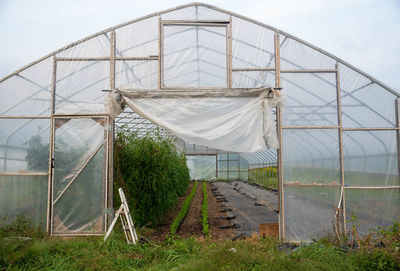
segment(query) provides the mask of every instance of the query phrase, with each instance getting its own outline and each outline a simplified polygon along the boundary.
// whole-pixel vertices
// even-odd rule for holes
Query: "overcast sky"
[[[400,0],[244,0],[216,0],[203,2],[235,12],[280,29],[319,47],[337,56],[400,92]],[[155,12],[191,2],[192,1],[130,0],[0,0],[0,28],[1,32],[0,53],[0,78],[29,63],[55,50],[79,39],[120,23]]]

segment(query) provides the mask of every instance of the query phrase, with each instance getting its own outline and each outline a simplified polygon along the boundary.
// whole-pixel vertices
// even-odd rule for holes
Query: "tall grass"
[[[174,206],[178,200],[178,196],[182,196],[186,190],[190,180],[189,170],[183,153],[178,153],[171,140],[156,136],[139,137],[135,134],[131,134],[123,132],[119,132],[116,137],[114,145],[114,197],[115,207],[121,203],[117,192],[119,187],[123,188],[132,211],[134,221],[139,225],[151,224],[153,227],[163,221],[166,210]]]

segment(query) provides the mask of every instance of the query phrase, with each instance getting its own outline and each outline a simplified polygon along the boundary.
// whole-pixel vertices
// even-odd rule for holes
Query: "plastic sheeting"
[[[192,180],[208,180],[215,179],[216,177],[216,157],[214,156],[198,156],[188,155],[190,156],[186,156],[187,164],[188,167],[190,171],[190,176]]]
[[[128,105],[133,111],[159,125],[171,133],[186,141],[226,151],[239,152],[253,152],[262,150],[268,148],[277,148],[278,145],[272,112],[272,107],[276,105],[281,105],[284,101],[284,95],[275,95],[272,99],[266,98],[267,91],[255,98],[243,97],[221,98],[171,98],[149,99],[131,99],[125,96],[125,99]]]

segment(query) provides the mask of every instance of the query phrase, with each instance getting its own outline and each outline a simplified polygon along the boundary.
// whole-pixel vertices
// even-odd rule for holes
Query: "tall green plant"
[[[190,181],[189,169],[186,165],[184,154],[178,153],[171,140],[155,136],[138,137],[137,134],[132,134],[124,132],[119,132],[116,138],[114,148],[114,165],[115,169],[114,188],[114,197],[116,205],[121,204],[117,191],[119,187],[123,188],[132,211],[135,222],[140,225],[150,224],[155,226],[162,222],[167,209],[175,205],[179,196],[183,195]]]

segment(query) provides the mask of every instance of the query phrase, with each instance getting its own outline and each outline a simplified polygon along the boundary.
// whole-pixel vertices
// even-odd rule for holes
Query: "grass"
[[[25,241],[13,239],[0,242],[0,269],[5,270],[326,270],[398,270],[399,266],[391,257],[382,250],[376,249],[371,253],[366,252],[344,251],[332,246],[328,246],[318,243],[296,249],[296,251],[285,250],[281,251],[276,240],[272,239],[213,242],[209,240],[191,238],[170,240],[163,243],[150,243],[138,245],[127,245],[122,235],[114,234],[106,244],[101,244],[101,238],[97,237],[62,240],[58,238],[42,238]]]
[[[203,194],[202,213],[202,226],[203,230],[202,231],[205,236],[208,236],[209,232],[208,215],[208,200],[207,189],[207,185],[204,181],[202,185],[203,190]]]
[[[180,211],[175,219],[172,224],[170,228],[170,233],[172,236],[175,235],[178,228],[181,222],[186,215],[191,203],[194,196],[196,192],[196,187],[197,189],[198,182],[196,182],[193,186],[191,191],[190,193],[185,200],[182,206]]]
[[[395,224],[392,228],[379,231],[380,240],[386,244],[386,248],[379,248],[369,243],[357,250],[346,249],[335,246],[326,239],[299,247],[295,249],[280,243],[275,239],[263,239],[255,238],[244,240],[215,242],[207,238],[180,238],[170,239],[164,242],[151,242],[135,245],[128,245],[122,232],[114,232],[107,243],[102,243],[102,237],[80,237],[65,239],[54,237],[49,237],[35,229],[30,228],[31,224],[22,219],[12,225],[0,226],[0,270],[212,270],[352,270],[400,270],[400,258],[396,247],[400,246],[399,233],[399,224]],[[394,246],[393,250],[387,249],[390,244]]]

